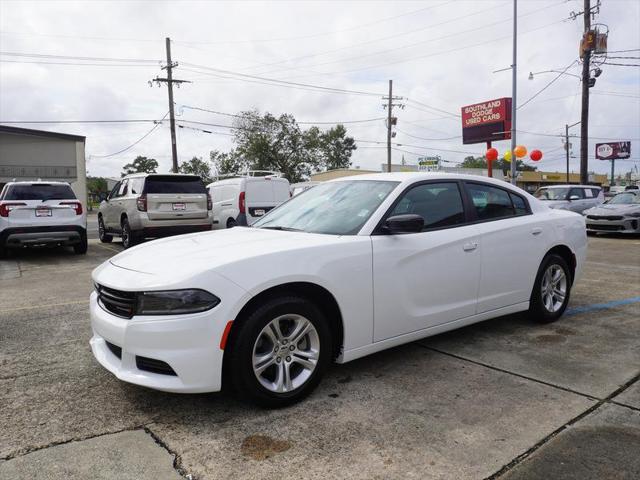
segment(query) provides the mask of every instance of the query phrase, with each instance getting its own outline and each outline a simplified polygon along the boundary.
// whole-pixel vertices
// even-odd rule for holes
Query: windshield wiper
[[[294,231],[301,232],[305,230],[288,227],[280,226],[265,226],[263,227],[258,227],[258,228],[275,230],[284,231]]]

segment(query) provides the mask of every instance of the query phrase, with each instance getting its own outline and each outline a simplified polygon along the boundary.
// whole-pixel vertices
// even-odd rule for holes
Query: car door
[[[568,194],[569,204],[567,209],[575,212],[580,213],[587,208],[586,205],[585,193],[583,188],[575,187],[570,189]]]
[[[532,215],[528,203],[524,197],[506,189],[480,182],[466,181],[465,186],[476,217],[475,229],[479,236],[482,247],[481,256],[481,270],[478,294],[477,313],[482,313],[529,301],[532,287],[547,239],[553,233]]]
[[[102,209],[103,221],[106,228],[114,228],[114,206],[118,192],[120,188],[122,182],[117,182],[109,194]]]
[[[423,232],[407,234],[385,234],[378,229],[372,237],[374,293],[374,341],[379,341],[475,315],[480,268],[480,243],[473,225],[469,225],[460,183],[456,181],[429,181],[413,185],[399,197],[383,220],[391,216],[410,213],[421,215],[425,221]]]

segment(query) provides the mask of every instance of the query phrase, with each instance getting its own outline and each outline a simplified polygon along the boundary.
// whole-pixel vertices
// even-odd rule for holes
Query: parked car
[[[543,202],[550,208],[568,210],[579,213],[581,213],[586,209],[596,206],[604,202],[604,194],[601,188],[596,186],[582,185],[559,185],[557,186],[548,186],[539,188],[534,195],[537,199]]]
[[[111,242],[114,235],[120,236],[125,249],[134,245],[143,239],[210,230],[212,224],[211,201],[203,182],[199,176],[179,174],[152,174],[140,173],[126,176],[115,185],[105,200],[100,205],[98,215],[98,231],[100,240],[105,243]]]
[[[306,181],[308,182],[303,182],[292,184],[291,185],[291,196],[295,196],[307,190],[320,183],[321,182],[315,181]]]
[[[87,251],[86,212],[68,183],[64,182],[50,182],[38,181],[32,182],[23,181],[6,183],[0,194],[0,257],[4,256],[9,248],[18,248],[30,246],[49,245],[73,246],[75,253],[84,255]]]
[[[626,191],[635,190],[640,190],[640,186],[636,185],[627,185],[624,190]]]
[[[275,207],[288,200],[291,196],[289,182],[285,179],[276,174],[261,176],[251,176],[246,174],[237,177],[224,179],[211,183],[207,187],[213,202],[213,229],[231,228],[239,225],[244,226],[250,225]]]
[[[640,233],[640,190],[629,190],[615,196],[602,205],[585,210],[583,213],[586,217],[586,228],[589,233]]]
[[[343,178],[325,182],[269,212],[252,226],[159,240],[116,255],[93,271],[94,290],[89,301],[93,336],[90,342],[96,360],[123,381],[170,392],[209,392],[232,386],[241,397],[272,407],[292,403],[311,393],[332,360],[344,363],[372,353],[494,317],[525,311],[537,322],[557,321],[567,307],[572,287],[582,271],[587,245],[584,217],[551,208],[520,189],[501,181],[469,175],[429,173],[384,173]]]

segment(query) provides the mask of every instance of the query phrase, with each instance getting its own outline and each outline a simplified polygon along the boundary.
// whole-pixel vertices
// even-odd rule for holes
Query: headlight
[[[206,311],[214,307],[220,303],[220,299],[214,295],[206,291],[198,289],[187,289],[181,290],[142,292],[138,295],[136,313],[138,315],[164,315],[194,313]]]

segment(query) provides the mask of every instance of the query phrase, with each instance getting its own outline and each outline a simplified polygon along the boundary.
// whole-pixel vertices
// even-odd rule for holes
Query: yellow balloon
[[[527,151],[526,147],[522,145],[519,145],[515,147],[514,152],[517,158],[521,158],[527,155]]]
[[[510,150],[506,150],[504,154],[504,157],[503,157],[506,162],[511,162],[512,157],[512,153]]]

